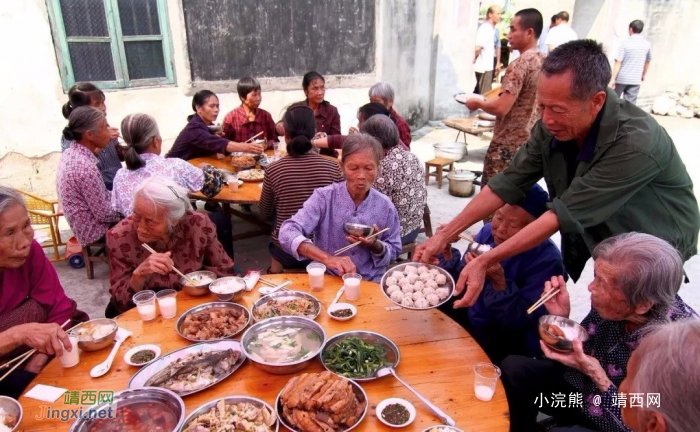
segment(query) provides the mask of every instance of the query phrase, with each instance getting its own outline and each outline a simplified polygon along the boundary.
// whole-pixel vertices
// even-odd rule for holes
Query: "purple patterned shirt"
[[[279,240],[284,250],[298,260],[302,259],[297,252],[299,246],[313,234],[313,242],[315,246],[331,254],[337,250],[348,245],[343,229],[344,222],[353,222],[368,225],[376,224],[380,229],[388,227],[389,230],[379,235],[379,239],[384,245],[384,254],[375,255],[367,248],[360,245],[340,255],[349,257],[355,265],[359,274],[366,280],[379,282],[387,267],[401,252],[400,224],[397,211],[389,198],[372,188],[365,200],[356,207],[347,189],[347,183],[345,181],[317,189],[296,214],[282,224],[279,234]],[[336,275],[333,270],[328,271]]]
[[[202,190],[204,183],[204,174],[202,170],[181,159],[175,158],[165,158],[152,153],[146,153],[139,155],[147,165],[136,170],[131,170],[122,167],[117,173],[114,179],[111,206],[123,215],[128,217],[132,212],[133,196],[134,192],[146,178],[153,176],[161,176],[171,179],[190,192]]]
[[[105,235],[111,224],[119,220],[118,214],[111,207],[111,194],[107,189],[97,166],[98,158],[84,146],[73,141],[69,148],[62,153],[57,172],[56,183],[59,202],[64,211],[67,220],[73,232],[81,246],[86,246],[99,240]]]
[[[631,430],[622,422],[620,404],[617,400],[619,386],[626,376],[627,372],[627,364],[633,352],[639,345],[644,334],[654,325],[669,321],[673,322],[686,319],[698,319],[698,314],[684,302],[677,294],[674,304],[665,316],[661,316],[650,319],[645,325],[629,334],[625,328],[625,321],[617,321],[605,320],[593,308],[580,324],[588,331],[589,337],[583,347],[585,353],[597,359],[612,383],[607,391],[601,392],[591,379],[578,370],[567,368],[564,378],[583,395],[583,413],[598,426],[602,432],[627,432]]]

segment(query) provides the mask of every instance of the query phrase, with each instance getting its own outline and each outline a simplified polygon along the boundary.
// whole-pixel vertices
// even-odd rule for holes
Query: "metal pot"
[[[454,196],[461,197],[471,197],[475,191],[474,182],[476,179],[476,174],[467,170],[452,170],[447,176],[449,183],[449,193]]]

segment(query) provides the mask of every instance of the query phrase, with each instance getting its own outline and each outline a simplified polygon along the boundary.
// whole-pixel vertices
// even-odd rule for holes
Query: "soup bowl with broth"
[[[280,375],[296,373],[306,368],[310,363],[321,351],[326,341],[326,335],[321,325],[310,319],[297,316],[284,316],[282,317],[272,318],[259,322],[248,329],[241,338],[241,345],[246,355],[257,367],[266,372]]]

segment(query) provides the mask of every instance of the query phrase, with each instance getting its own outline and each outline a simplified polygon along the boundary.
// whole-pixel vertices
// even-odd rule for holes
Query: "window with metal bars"
[[[51,24],[64,90],[68,89],[77,82],[92,82],[102,88],[125,88],[175,83],[172,63],[171,44],[167,18],[166,0],[47,0]]]

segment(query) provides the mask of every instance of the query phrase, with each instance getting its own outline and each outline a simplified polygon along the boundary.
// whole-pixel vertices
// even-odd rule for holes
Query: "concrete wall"
[[[406,117],[413,126],[421,127],[430,119],[464,114],[463,107],[452,100],[453,94],[470,89],[475,83],[468,53],[472,52],[476,28],[477,0],[377,0],[376,71],[372,74],[327,77],[327,99],[338,107],[341,113],[343,131],[354,122],[357,109],[367,101],[368,87],[377,80],[387,80],[396,86],[396,109]],[[26,189],[48,197],[55,196],[55,172],[60,156],[59,140],[65,121],[59,111],[67,99],[62,87],[45,0],[0,1],[0,36],[4,42],[0,47],[0,56],[6,65],[0,71],[2,104],[0,111],[3,126],[0,130],[0,183]],[[117,127],[126,114],[144,111],[154,116],[158,122],[164,141],[164,152],[168,150],[191,112],[191,96],[199,89],[191,82],[182,6],[179,0],[168,0],[168,15],[173,44],[173,57],[176,85],[111,91],[107,91],[108,122]],[[276,120],[288,104],[303,99],[299,78],[261,79],[263,87],[262,108],[270,111]],[[222,82],[211,86],[219,95],[222,111],[219,120],[230,110],[239,105],[234,82]]]

